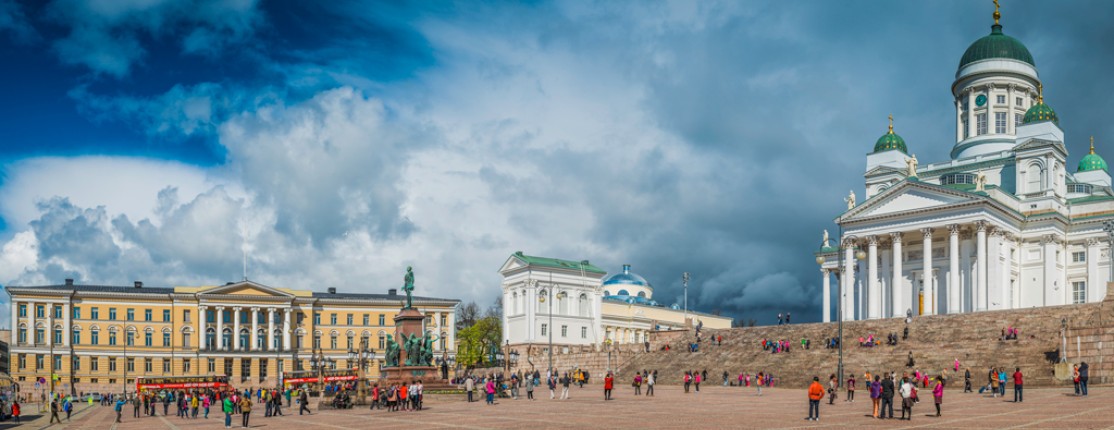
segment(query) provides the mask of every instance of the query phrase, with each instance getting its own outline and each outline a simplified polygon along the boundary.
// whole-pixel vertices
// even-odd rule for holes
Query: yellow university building
[[[152,288],[137,282],[132,286],[75,285],[69,278],[63,285],[6,287],[12,307],[11,375],[27,393],[36,380],[56,374],[56,390],[68,392],[107,392],[134,391],[136,377],[191,376],[228,376],[229,383],[238,387],[275,387],[280,372],[312,370],[314,361],[321,360],[327,369],[354,369],[360,364],[354,359],[363,346],[375,352],[365,364],[369,378],[377,378],[382,363],[387,333],[394,335],[394,317],[406,300],[393,289],[384,294],[343,293],[331,288],[326,292],[277,288],[246,281],[219,286]],[[414,297],[413,305],[427,316],[424,329],[440,337],[435,347],[435,357],[455,357],[455,310],[460,300]]]

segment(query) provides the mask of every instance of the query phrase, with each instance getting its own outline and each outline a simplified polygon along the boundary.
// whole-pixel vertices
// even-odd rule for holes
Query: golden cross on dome
[[[1092,136],[1090,136],[1090,154],[1095,154],[1094,147],[1094,137]]]
[[[1043,85],[1042,83],[1038,83],[1038,103],[1043,103]]]
[[[1000,5],[999,4],[999,0],[993,0],[993,2],[995,6],[995,10],[993,14],[994,22],[995,25],[999,25],[999,20],[1001,16],[999,9]]]
[[[893,134],[893,116],[891,113],[888,117],[889,121],[889,129],[888,133],[891,134]]]

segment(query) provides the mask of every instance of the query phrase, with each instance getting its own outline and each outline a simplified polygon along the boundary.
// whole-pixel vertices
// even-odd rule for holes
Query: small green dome
[[[1003,34],[1001,25],[995,23],[992,27],[992,34],[982,37],[971,44],[962,57],[959,65],[960,69],[969,64],[980,60],[996,58],[1017,60],[1031,65],[1035,67],[1035,63],[1030,52],[1021,42],[1014,38]]]
[[[1043,89],[1041,84],[1040,89],[1040,94],[1038,97],[1038,102],[1027,110],[1023,118],[1023,123],[1026,124],[1048,121],[1052,121],[1054,124],[1059,125],[1058,117],[1053,109],[1043,101]]]
[[[877,141],[874,147],[874,153],[890,150],[898,150],[903,153],[908,154],[907,148],[904,139],[893,131],[892,114],[890,117],[890,123],[888,132],[880,137]]]
[[[1107,164],[1103,158],[1094,152],[1093,137],[1092,137],[1090,150],[1089,154],[1083,157],[1078,166],[1077,172],[1095,171],[1098,170],[1108,171],[1108,167]]]

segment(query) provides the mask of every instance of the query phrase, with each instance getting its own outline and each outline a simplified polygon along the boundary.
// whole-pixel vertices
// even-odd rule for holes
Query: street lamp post
[[[367,368],[370,361],[374,360],[375,352],[373,349],[369,349],[369,338],[363,337],[361,339],[359,348],[354,350],[349,350],[349,368],[353,368],[352,363],[355,362],[355,369],[357,372],[357,386],[358,398],[362,404],[366,398],[365,386],[367,379]]]
[[[842,229],[840,229],[840,244],[836,255],[837,265],[837,270],[835,274],[837,282],[837,296],[839,299],[837,305],[838,331],[838,363],[837,372],[839,381],[844,381],[843,337],[844,305],[846,301],[843,285],[843,272],[850,268],[845,266],[843,256],[845,249],[844,242],[842,236]],[[825,241],[821,245],[820,255],[816,257],[816,262],[822,266],[825,261],[823,254],[824,249],[829,244]],[[862,260],[866,258],[866,253],[859,249],[855,254],[855,259]]]
[[[133,331],[125,327],[124,334],[125,336],[123,354],[125,359],[123,373],[123,395],[126,400],[127,386],[127,375],[128,369],[127,348],[131,340],[131,335]]]
[[[549,322],[547,330],[548,332],[548,348],[549,372],[554,372],[553,361],[553,300],[549,300]],[[555,287],[551,280],[549,291],[544,295],[539,298],[539,301],[543,303],[546,301],[546,297],[550,294]],[[554,296],[560,300],[566,297],[566,293],[562,292]]]
[[[687,288],[690,278],[689,272],[683,272],[683,279],[684,301],[684,315],[683,324],[687,326],[688,322],[687,309]]]

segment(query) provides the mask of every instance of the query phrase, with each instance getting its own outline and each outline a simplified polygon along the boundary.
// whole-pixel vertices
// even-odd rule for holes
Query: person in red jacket
[[[1023,376],[1021,372],[1019,367],[1015,367],[1015,373],[1013,374],[1014,382],[1014,402],[1023,402]]]
[[[605,400],[611,400],[611,394],[613,387],[613,376],[611,372],[608,372],[604,380]]]
[[[824,395],[824,388],[819,382],[818,376],[814,376],[813,381],[809,387],[808,391],[809,403],[809,416],[805,420],[817,421],[819,418],[819,411],[820,401]]]

